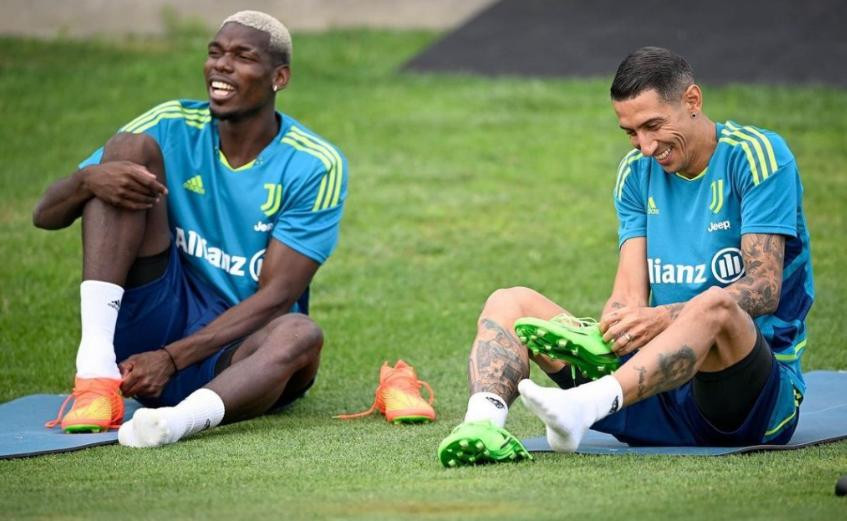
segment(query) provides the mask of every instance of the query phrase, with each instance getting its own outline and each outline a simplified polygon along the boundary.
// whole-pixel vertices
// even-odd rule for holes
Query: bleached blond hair
[[[221,24],[221,28],[226,24],[231,22],[240,24],[268,34],[270,38],[270,52],[281,55],[283,63],[290,64],[293,52],[292,42],[290,32],[283,23],[276,18],[266,13],[253,10],[244,10],[235,13],[224,20]]]

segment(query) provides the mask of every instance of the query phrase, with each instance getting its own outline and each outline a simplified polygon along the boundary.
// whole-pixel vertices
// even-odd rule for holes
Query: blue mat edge
[[[832,443],[847,439],[847,434],[800,443],[785,445],[758,445],[739,447],[630,447],[623,444],[619,447],[587,447],[582,450],[577,449],[576,454],[591,455],[610,455],[635,454],[641,456],[719,456],[735,454],[744,454],[756,452],[794,450],[816,445]],[[35,457],[48,454],[58,454],[76,451],[94,447],[117,444],[117,431],[111,431],[102,434],[108,438],[72,446],[34,451],[30,452],[0,455],[1,460]],[[543,436],[521,440],[534,448],[528,448],[529,452],[544,453],[554,453],[547,444],[546,440]],[[128,409],[138,407],[137,401],[127,400]],[[819,372],[847,373],[847,371],[837,370],[833,371],[813,371],[810,373]],[[29,395],[11,400],[3,405],[25,398],[38,395]],[[651,449],[663,450],[666,452],[650,452]],[[48,395],[63,397],[66,395]],[[672,452],[676,448],[681,452]]]
[[[651,446],[633,447],[621,443],[619,447],[592,447],[588,446],[583,449],[576,449],[575,454],[599,456],[616,456],[630,454],[641,456],[684,456],[707,457],[721,456],[769,451],[783,451],[800,449],[812,446],[833,443],[847,439],[847,434],[836,436],[831,436],[807,442],[783,445],[755,445],[739,447],[708,447],[686,446],[682,447],[662,446]],[[527,450],[532,453],[556,453],[549,446],[544,436],[522,439],[521,443],[528,444]],[[829,370],[814,370],[803,374],[807,377],[816,373],[830,373],[843,375],[847,374],[847,370],[831,369]]]
[[[0,460],[16,459],[33,457],[51,454],[59,454],[77,451],[95,447],[116,444],[118,441],[116,436],[114,439],[100,441],[56,449],[49,449],[26,453],[20,453],[5,455],[0,455]]]
[[[118,444],[117,430],[110,430],[103,433],[92,435],[99,436],[103,436],[105,439],[94,441],[86,442],[76,445],[34,451],[9,454],[0,454],[0,460],[6,460],[35,457],[43,455],[56,454],[60,454],[82,450],[95,447]],[[63,399],[68,395],[66,394],[36,393],[38,394],[21,396],[0,404],[1,405],[11,404],[17,401],[33,397],[48,396]],[[124,399],[126,410],[125,420],[129,418],[140,405],[139,403],[132,399]]]
[[[615,448],[590,449],[592,448],[578,449],[575,453],[580,455],[603,456],[616,456],[629,454],[641,456],[677,456],[706,457],[723,456],[737,454],[744,454],[767,451],[785,451],[806,448],[812,446],[837,442],[847,439],[847,435],[827,438],[794,445],[758,445],[739,447],[708,447],[686,446],[681,447],[661,446],[652,447],[648,446],[640,447],[622,446],[619,450]],[[547,443],[546,438],[542,436],[521,440],[526,445],[542,444],[547,448],[527,448],[530,453],[555,453]],[[638,452],[637,449],[644,449],[669,450],[678,449],[685,452]],[[696,452],[699,448],[701,452]]]

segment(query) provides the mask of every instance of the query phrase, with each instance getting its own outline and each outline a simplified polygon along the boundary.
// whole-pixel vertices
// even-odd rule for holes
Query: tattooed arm
[[[742,278],[726,287],[727,291],[733,296],[741,308],[753,317],[773,313],[778,307],[781,290],[785,244],[785,237],[781,235],[763,234],[744,234],[741,238],[741,251],[744,264],[745,274]]]
[[[479,332],[469,358],[469,369],[468,373],[470,393],[483,392],[491,392],[505,399],[510,404],[518,396],[517,385],[519,381],[529,376],[528,354],[526,350],[514,335],[501,325],[494,321],[487,318],[481,318],[479,326]]]
[[[698,325],[694,322],[681,327],[690,337],[690,341],[662,345],[652,344],[655,350],[651,353],[642,351],[621,369],[620,375],[627,383],[623,403],[629,404],[655,394],[675,388],[694,376],[698,366],[697,362],[712,345],[711,337],[706,344],[698,344],[697,332],[692,332]],[[725,291],[732,295],[743,310],[753,317],[774,312],[779,303],[784,256],[785,237],[779,235],[761,234],[744,234],[741,240],[741,247],[745,268],[745,276],[726,287]]]

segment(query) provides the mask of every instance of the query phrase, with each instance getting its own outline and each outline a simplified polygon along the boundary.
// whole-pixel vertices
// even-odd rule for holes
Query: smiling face
[[[678,172],[684,174],[697,175],[705,153],[710,154],[708,150],[702,149],[703,137],[699,135],[703,128],[698,118],[702,104],[702,96],[698,85],[691,85],[685,91],[679,101],[665,101],[655,89],[648,89],[629,99],[612,101],[621,128],[627,133],[633,146],[641,151],[645,156],[652,157],[669,173]]]
[[[269,49],[269,34],[237,23],[227,23],[218,32],[208,47],[208,55],[204,67],[204,72],[210,103],[210,110],[212,115],[222,120],[239,120],[257,113],[268,106],[273,107],[275,95],[274,85],[279,89],[284,88],[288,81],[289,75],[288,66],[276,64]]]

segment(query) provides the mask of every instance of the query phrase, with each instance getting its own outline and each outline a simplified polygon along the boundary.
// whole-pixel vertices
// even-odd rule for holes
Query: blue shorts
[[[743,446],[763,444],[787,444],[793,434],[798,422],[800,396],[796,395],[790,376],[790,370],[774,359],[769,377],[747,417],[740,427],[732,432],[724,432],[717,429],[702,415],[694,398],[691,381],[676,389],[650,397],[627,407],[594,424],[592,429],[614,435],[619,441],[632,445],[685,446]]]
[[[114,342],[117,361],[121,362],[131,355],[157,349],[192,334],[207,325],[231,306],[210,287],[184,268],[177,250],[172,240],[167,269],[161,277],[145,285],[129,289],[124,293],[117,322]],[[205,385],[214,378],[216,364],[227,345],[211,356],[179,371],[171,378],[158,398],[136,398],[145,405],[154,407],[175,405],[195,390]]]

